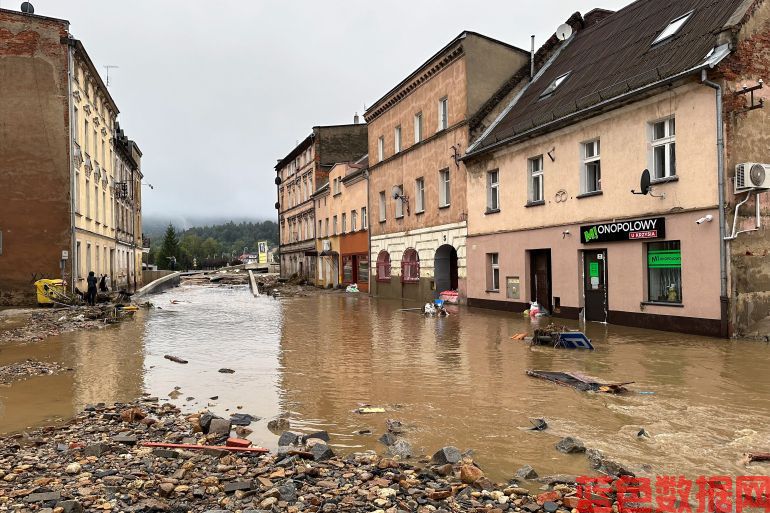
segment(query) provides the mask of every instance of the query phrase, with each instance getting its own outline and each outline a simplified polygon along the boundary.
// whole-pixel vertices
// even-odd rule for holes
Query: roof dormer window
[[[682,27],[689,19],[692,15],[694,11],[691,11],[671,21],[668,25],[657,37],[653,42],[652,45],[653,46],[662,42],[672,37],[677,34]]]
[[[560,76],[553,80],[549,86],[541,93],[540,98],[541,99],[545,98],[553,94],[560,86],[569,76],[571,73],[571,71]]]

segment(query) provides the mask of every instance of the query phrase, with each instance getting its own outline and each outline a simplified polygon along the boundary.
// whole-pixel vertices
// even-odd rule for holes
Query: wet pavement
[[[552,447],[563,436],[572,436],[643,473],[698,475],[767,473],[769,467],[758,464],[748,469],[738,462],[743,452],[770,450],[770,347],[767,343],[728,341],[592,324],[586,330],[597,349],[593,352],[556,350],[509,339],[511,335],[533,329],[529,320],[517,315],[464,308],[448,318],[431,319],[402,309],[419,306],[338,293],[291,299],[253,298],[246,287],[182,287],[151,297],[159,309],[137,313],[137,320],[99,330],[67,333],[32,344],[0,345],[0,366],[26,359],[57,362],[75,372],[35,377],[0,388],[0,432],[11,432],[69,417],[89,403],[133,400],[144,391],[164,399],[177,386],[181,394],[173,402],[192,412],[209,404],[217,414],[248,413],[265,419],[252,424],[254,442],[274,449],[278,438],[265,427],[269,419],[285,412],[298,431],[327,429],[337,450],[384,449],[376,440],[391,417],[408,426],[405,436],[415,448],[429,455],[445,444],[474,449],[478,463],[494,478],[507,478],[523,464],[531,464],[540,474],[588,472],[586,456],[561,454]],[[609,381],[634,381],[627,396],[587,394],[525,376],[525,369],[577,371]],[[545,433],[526,430],[530,418],[545,417],[550,427]],[[363,415],[352,412],[363,403],[385,407],[386,413]],[[185,366],[163,358],[167,353],[190,361]],[[642,426],[651,438],[636,437]],[[233,368],[234,374],[218,373],[219,368]],[[372,436],[356,434],[368,428]]]

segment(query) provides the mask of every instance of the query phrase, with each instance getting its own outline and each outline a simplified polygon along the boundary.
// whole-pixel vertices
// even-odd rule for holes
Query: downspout
[[[74,294],[77,278],[76,273],[79,268],[79,256],[76,252],[75,194],[77,189],[75,183],[77,176],[75,172],[74,146],[75,132],[78,128],[73,126],[74,112],[73,89],[73,69],[74,65],[72,41],[70,38],[67,45],[68,61],[68,97],[67,99],[69,111],[69,153],[70,195],[70,229],[71,233],[70,250],[70,291]],[[64,264],[63,272],[66,268],[66,264]]]
[[[370,211],[369,199],[370,187],[370,180],[369,169],[367,168],[364,172],[364,177],[366,180],[366,192],[367,204],[366,213],[367,217],[366,221],[368,242],[368,260],[369,264],[368,275],[368,292],[371,297],[372,293],[372,281],[371,277],[372,265],[371,236],[371,225],[369,221]]]
[[[723,110],[722,89],[721,84],[707,80],[707,70],[703,69],[701,73],[701,82],[705,85],[714,89],[716,96],[717,149],[718,167],[718,190],[720,269],[720,302],[721,322],[720,333],[723,338],[728,338],[728,284],[727,269],[726,228],[724,186],[725,177],[724,150]]]

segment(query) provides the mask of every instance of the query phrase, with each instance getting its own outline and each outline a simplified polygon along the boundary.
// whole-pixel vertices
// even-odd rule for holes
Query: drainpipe
[[[370,184],[370,180],[369,169],[364,170],[364,178],[366,179],[367,215],[366,224],[367,228],[368,246],[368,260],[369,264],[368,277],[368,292],[371,297],[372,294],[372,283],[371,274],[372,263],[371,240],[371,225],[369,221],[370,209],[369,200]]]
[[[68,53],[68,96],[67,100],[69,111],[69,148],[70,200],[70,227],[71,235],[70,260],[70,290],[73,294],[76,286],[76,272],[79,267],[78,256],[76,252],[75,197],[76,190],[75,181],[77,178],[75,171],[74,154],[74,147],[75,131],[78,128],[73,126],[74,113],[73,90],[73,69],[74,65],[72,41],[70,40],[67,47]]]
[[[724,188],[725,175],[724,152],[723,110],[722,87],[718,83],[707,80],[707,69],[702,69],[701,82],[705,85],[714,89],[716,96],[717,149],[718,165],[718,188],[720,259],[720,286],[721,336],[726,338],[728,334],[728,291],[726,237],[726,228]]]

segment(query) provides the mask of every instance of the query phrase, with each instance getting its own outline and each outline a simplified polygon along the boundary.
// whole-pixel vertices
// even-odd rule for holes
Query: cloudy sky
[[[626,0],[393,0],[382,2],[362,0],[130,0],[31,0],[38,14],[69,19],[72,33],[82,41],[100,71],[105,64],[120,66],[110,72],[110,91],[121,110],[120,121],[128,136],[136,140],[144,153],[143,172],[155,190],[144,189],[144,214],[170,216],[275,218],[274,164],[310,132],[313,125],[350,123],[352,119],[463,30],[473,30],[528,50],[532,33],[540,44],[573,12],[601,7],[615,10],[630,2]],[[21,0],[0,0],[0,7],[18,10]]]

